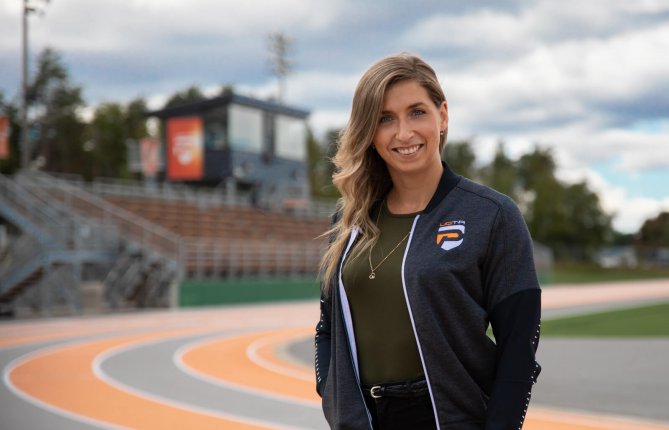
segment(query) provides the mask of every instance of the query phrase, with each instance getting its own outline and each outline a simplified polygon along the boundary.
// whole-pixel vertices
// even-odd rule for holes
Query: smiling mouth
[[[412,145],[414,146],[402,147],[394,148],[394,150],[402,155],[411,155],[418,151],[422,145]]]

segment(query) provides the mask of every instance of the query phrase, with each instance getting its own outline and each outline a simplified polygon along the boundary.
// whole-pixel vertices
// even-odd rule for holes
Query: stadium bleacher
[[[106,273],[103,280],[106,303],[112,308],[123,307],[172,306],[176,304],[174,291],[181,282],[188,280],[215,280],[220,282],[260,279],[316,279],[320,257],[326,246],[326,239],[320,235],[328,228],[329,218],[324,206],[311,211],[277,208],[259,208],[243,196],[221,196],[221,193],[167,186],[163,189],[151,188],[140,182],[118,186],[109,186],[35,172],[14,179],[5,178],[7,191],[13,186],[21,189],[20,195],[40,197],[25,214],[35,214],[48,207],[57,208],[59,217],[73,226],[67,229],[75,236],[66,236],[63,243],[72,243],[79,257],[83,249],[89,249],[80,264],[100,262],[102,272]],[[12,285],[2,282],[2,298],[14,302],[14,291],[29,291],[29,284],[44,284],[44,278],[33,283],[27,274],[21,284]],[[96,230],[104,230],[105,260],[100,260],[91,241],[100,236]],[[35,273],[51,273],[56,267],[57,261],[42,264],[43,259],[35,257]],[[55,226],[61,225],[46,217],[42,225]],[[63,228],[54,228],[55,233],[63,232]],[[75,305],[79,299],[75,297],[71,300]],[[38,232],[35,237],[43,237],[43,233]],[[53,283],[63,283],[54,278]]]
[[[256,238],[260,239],[313,240],[322,234],[327,228],[327,219],[299,218],[290,215],[272,211],[261,211],[253,207],[223,206],[202,208],[192,202],[130,196],[115,196],[109,195],[104,198],[110,202],[171,231],[182,237],[208,241],[224,239],[243,239]]]
[[[321,235],[328,227],[328,218],[304,218],[274,211],[263,211],[251,206],[219,205],[202,207],[195,202],[154,197],[118,195],[104,195],[107,201],[167,230],[182,238],[185,248],[184,264],[188,276],[207,277],[269,275],[303,275],[315,273],[325,240]]]

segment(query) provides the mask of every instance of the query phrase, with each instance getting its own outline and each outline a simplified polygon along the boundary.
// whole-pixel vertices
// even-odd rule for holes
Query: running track
[[[289,346],[311,337],[319,311],[317,302],[296,303],[140,313],[103,316],[8,322],[0,324],[0,364],[3,370],[3,384],[0,388],[0,429],[91,429],[95,428],[184,429],[326,429],[318,397],[314,394],[313,369],[290,353]],[[543,293],[544,312],[669,298],[669,280],[639,283],[578,287],[578,294],[569,286],[546,288]],[[524,428],[531,430],[669,430],[669,424],[565,411],[532,404]]]

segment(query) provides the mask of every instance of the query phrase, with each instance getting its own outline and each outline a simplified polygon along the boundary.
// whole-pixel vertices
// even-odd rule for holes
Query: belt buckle
[[[378,386],[373,386],[370,390],[370,394],[372,398],[377,399],[382,397],[382,395],[381,394],[377,394],[381,389],[383,387],[376,385]]]

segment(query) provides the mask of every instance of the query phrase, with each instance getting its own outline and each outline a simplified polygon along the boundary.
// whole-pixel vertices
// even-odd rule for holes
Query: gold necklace
[[[409,231],[381,261],[374,268],[371,260],[371,254],[373,247],[371,247],[368,255],[369,259],[370,270],[369,279],[375,279],[375,270],[379,268],[394,251],[408,238],[410,231]],[[377,216],[377,227],[379,223],[380,214],[383,209],[383,203],[379,210],[379,214]]]

